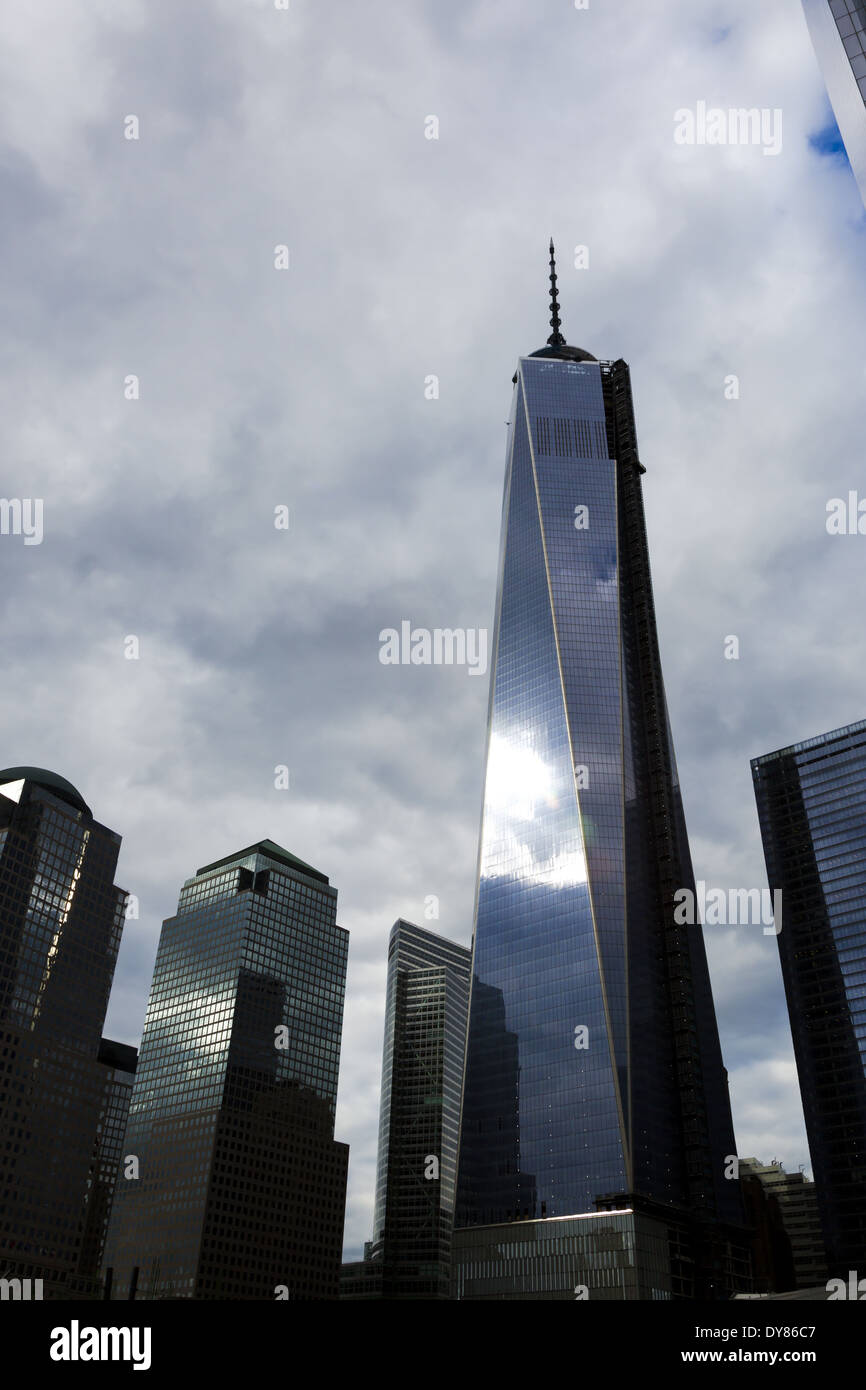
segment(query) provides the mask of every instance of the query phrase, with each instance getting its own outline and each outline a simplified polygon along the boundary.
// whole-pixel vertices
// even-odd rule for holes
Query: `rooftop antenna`
[[[552,346],[562,346],[566,344],[566,338],[560,333],[561,323],[559,315],[560,306],[557,297],[557,278],[556,273],[554,244],[551,236],[549,249],[550,253],[550,277],[551,317],[550,321],[553,331],[546,341]]]

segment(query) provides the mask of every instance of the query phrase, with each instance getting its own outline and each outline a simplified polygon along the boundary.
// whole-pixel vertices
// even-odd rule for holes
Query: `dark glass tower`
[[[846,1277],[850,1269],[866,1270],[866,720],[752,760],[752,770],[770,887],[782,893],[782,928],[777,937],[830,1275]]]
[[[125,1158],[138,1160],[138,1177],[120,1178],[104,1259],[119,1297],[230,1299],[322,1299],[337,1298],[349,1149],[333,1138],[349,933],[335,924],[337,893],[323,874],[267,840],[203,868],[182,888],[177,914],[163,924],[124,1145]]]
[[[603,362],[565,343],[560,327],[551,245],[552,333],[545,349],[519,360],[509,432],[473,953],[473,974],[459,1164],[458,1227],[509,1227],[508,1242],[528,1240],[516,1224],[627,1210],[677,1229],[677,1250],[642,1273],[634,1225],[598,1222],[598,1229],[622,1231],[619,1260],[639,1276],[593,1286],[591,1224],[580,1225],[582,1246],[559,1286],[519,1283],[506,1260],[492,1276],[480,1238],[460,1234],[461,1262],[477,1274],[458,1279],[457,1297],[574,1297],[569,1278],[604,1297],[723,1296],[748,1280],[737,1229],[743,1218],[739,1184],[725,1177],[725,1158],[736,1153],[701,928],[676,925],[674,894],[694,885],[660,667],[628,367],[623,361]]]
[[[83,798],[68,781],[44,769],[21,767],[0,771],[0,1271],[12,1278],[42,1280],[44,1298],[93,1297],[98,1294],[97,1276],[113,1182],[118,1108],[124,1104],[105,1050],[114,1046],[101,1037],[124,919],[126,894],[113,883],[121,837],[95,821]]]
[[[82,1265],[95,1281],[99,1279],[105,1240],[116,1184],[122,1172],[123,1145],[137,1061],[137,1050],[133,1047],[103,1038],[99,1050],[98,1058],[103,1076],[103,1092],[96,1132],[82,1248]]]
[[[389,945],[374,1237],[370,1254],[381,1270],[381,1295],[386,1298],[450,1298],[450,1250],[454,1213],[458,1135],[470,974],[471,953],[465,948],[400,919],[392,929]]]
[[[866,0],[802,0],[811,37],[846,151],[862,197],[866,204]]]

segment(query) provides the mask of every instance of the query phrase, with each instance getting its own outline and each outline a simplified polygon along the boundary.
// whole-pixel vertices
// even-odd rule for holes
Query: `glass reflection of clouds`
[[[574,795],[574,788],[559,788],[554,768],[531,746],[492,732],[490,737],[485,794],[485,840],[496,847],[496,862],[507,866],[508,873],[524,881],[560,886],[585,884],[587,880],[586,858],[581,843],[566,844],[550,835],[540,836],[528,827],[559,809],[563,796]],[[485,868],[485,877],[496,876],[489,863]]]

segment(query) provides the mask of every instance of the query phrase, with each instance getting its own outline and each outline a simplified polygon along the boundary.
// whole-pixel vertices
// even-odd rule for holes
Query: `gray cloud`
[[[697,875],[720,887],[765,883],[748,757],[863,716],[863,539],[826,536],[825,501],[866,485],[862,460],[864,217],[849,171],[808,144],[830,117],[801,14],[788,0],[595,3],[588,10],[526,0],[360,5],[293,0],[290,12],[213,0],[187,12],[171,4],[9,13],[0,63],[0,190],[9,209],[0,263],[4,305],[0,426],[5,494],[45,498],[44,545],[0,540],[8,764],[43,763],[78,783],[99,818],[124,834],[120,881],[141,897],[142,919],[126,928],[107,1027],[120,1039],[138,1041],[161,919],[173,912],[181,882],[199,866],[267,834],[328,873],[340,892],[339,920],[352,934],[337,1135],[352,1144],[346,1251],[355,1254],[370,1231],[387,934],[397,915],[422,920],[424,895],[440,895],[442,933],[469,941],[487,688],[458,669],[384,668],[376,656],[382,626],[492,626],[505,430],[514,360],[546,338],[546,239],[559,239],[564,326],[571,341],[632,365],[663,660]],[[774,938],[707,929],[712,973],[741,1153],[808,1162]],[[672,113],[696,102],[783,108],[783,153],[675,146]],[[572,270],[570,247],[590,246],[590,270]],[[273,790],[275,764],[291,766],[291,792]],[[141,661],[123,660],[123,637],[141,637]],[[740,661],[723,660],[725,635],[740,636]],[[272,526],[277,503],[291,507],[289,533]],[[128,113],[141,120],[139,142],[122,138]],[[285,243],[292,268],[273,269],[274,246]],[[740,400],[724,400],[727,374],[740,376]],[[140,400],[123,399],[128,374],[140,376]],[[440,377],[440,399],[424,400],[424,378]],[[423,138],[427,115],[440,117],[440,140]]]

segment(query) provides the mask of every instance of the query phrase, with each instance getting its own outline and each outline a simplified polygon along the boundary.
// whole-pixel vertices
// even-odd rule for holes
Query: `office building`
[[[677,921],[676,894],[694,884],[659,657],[629,370],[623,360],[605,362],[566,343],[560,329],[554,257],[551,244],[551,333],[546,347],[518,361],[509,432],[492,670],[455,1235],[456,1293],[459,1298],[573,1298],[578,1284],[593,1298],[721,1298],[749,1284],[749,1259],[739,1184],[729,1164],[736,1152],[701,926]]]
[[[125,1161],[132,1174],[119,1180],[104,1261],[115,1298],[269,1300],[336,1299],[338,1293],[349,1148],[333,1140],[349,933],[335,924],[337,893],[326,876],[267,839],[200,869],[182,888],[177,914],[163,923],[124,1143]]]
[[[101,1037],[124,919],[127,895],[113,883],[121,837],[95,820],[79,792],[65,779],[43,768],[17,767],[0,772],[0,1271],[12,1279],[41,1281],[43,1299],[97,1297],[99,1261],[113,1182],[118,1123],[123,1123],[123,1093],[106,1056],[114,1046]]]
[[[401,919],[394,924],[389,941],[385,1028],[382,1073],[374,1237],[366,1261],[343,1268],[342,1296],[399,1299],[450,1299],[450,1249],[454,1215],[457,1151],[471,957],[466,948]]]
[[[753,759],[751,764],[770,890],[782,893],[782,927],[777,937],[811,1157],[830,1277],[846,1277],[850,1269],[866,1269],[866,720]]]
[[[103,1091],[96,1129],[82,1245],[82,1265],[98,1287],[105,1239],[116,1185],[122,1174],[123,1160],[123,1145],[137,1060],[137,1048],[102,1038],[97,1059],[103,1073]]]
[[[765,1188],[757,1175],[741,1166],[740,1181],[747,1221],[752,1233],[752,1266],[753,1292],[762,1295],[795,1290],[796,1280],[791,1244],[785,1228],[780,1206],[776,1196]]]
[[[740,1178],[751,1178],[760,1183],[766,1194],[777,1204],[782,1224],[790,1245],[793,1268],[792,1288],[811,1289],[826,1283],[828,1277],[816,1186],[802,1171],[786,1172],[780,1162],[763,1163],[755,1158],[740,1159]]]
[[[340,1286],[340,1300],[364,1301],[381,1299],[383,1295],[383,1265],[381,1259],[372,1259],[373,1241],[366,1241],[364,1245],[363,1260],[344,1262],[341,1267]]]

